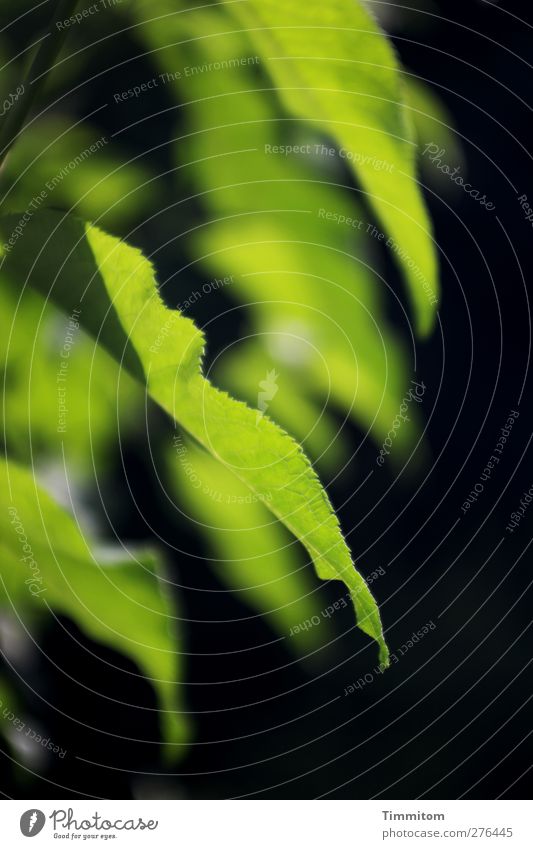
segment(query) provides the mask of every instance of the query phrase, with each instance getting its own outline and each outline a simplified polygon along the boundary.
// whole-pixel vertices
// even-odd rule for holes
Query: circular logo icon
[[[30,809],[22,814],[20,821],[20,828],[23,835],[27,837],[33,837],[40,833],[44,826],[46,821],[45,813],[37,809]]]

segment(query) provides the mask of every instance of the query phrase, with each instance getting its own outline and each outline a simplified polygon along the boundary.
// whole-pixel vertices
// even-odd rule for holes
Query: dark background
[[[296,661],[262,621],[222,588],[198,559],[165,552],[181,596],[186,621],[188,702],[195,724],[194,743],[173,771],[161,766],[159,745],[129,739],[157,740],[157,731],[152,690],[102,665],[101,657],[127,668],[127,662],[90,643],[65,619],[48,627],[40,654],[25,659],[20,672],[52,706],[36,698],[28,704],[69,754],[33,775],[2,757],[2,791],[14,798],[62,798],[73,795],[124,798],[134,796],[222,798],[245,795],[270,798],[418,798],[526,798],[530,795],[533,748],[530,698],[532,694],[531,569],[532,507],[512,536],[504,529],[524,492],[533,484],[531,457],[529,288],[533,231],[516,198],[525,192],[533,203],[531,136],[532,33],[530,4],[465,2],[458,9],[447,3],[434,4],[434,14],[396,12],[390,28],[405,67],[433,84],[452,114],[466,155],[471,183],[493,200],[497,209],[491,213],[459,191],[426,194],[441,253],[443,294],[436,333],[418,346],[419,373],[428,388],[424,403],[432,460],[418,476],[393,478],[385,468],[365,487],[365,501],[350,497],[355,484],[346,474],[331,491],[349,541],[366,574],[381,566],[387,572],[374,586],[392,652],[430,620],[438,626],[385,674],[345,698],[343,689],[375,666],[375,649],[353,625],[349,609],[336,614],[336,640],[313,671]],[[126,476],[146,519],[166,540],[194,554],[208,556],[200,541],[160,498],[145,440],[133,437],[108,473],[104,500],[116,530],[128,540],[145,534],[127,497]],[[512,408],[520,413],[499,465],[476,504],[463,516],[461,506],[479,478]],[[125,142],[133,154],[167,139],[175,127],[166,115],[129,132]],[[116,69],[83,94],[76,107],[83,115],[109,91],[126,89],[130,70]],[[92,70],[139,52],[134,39],[122,35],[109,51],[91,57]],[[137,233],[137,244],[153,249],[176,224],[164,218]],[[224,329],[215,321],[209,357],[240,330],[238,313]],[[190,312],[199,322],[209,320],[209,298]],[[151,410],[151,433],[166,432],[164,417]],[[160,255],[158,266],[163,277],[172,273],[173,256]],[[172,166],[167,148],[157,154],[158,173]],[[371,445],[361,459],[361,474],[372,467],[375,451]],[[117,129],[112,109],[101,119],[105,132]],[[164,90],[149,101],[153,110],[166,105]],[[339,594],[336,586],[323,588],[324,605]],[[125,689],[138,711],[119,704]],[[31,35],[27,25],[16,34],[21,44]],[[402,292],[391,263],[388,274]],[[129,121],[141,105],[132,102]]]

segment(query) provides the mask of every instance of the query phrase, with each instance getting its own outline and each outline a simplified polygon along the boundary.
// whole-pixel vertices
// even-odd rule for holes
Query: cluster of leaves
[[[94,120],[78,121],[64,113],[59,86],[68,69],[82,77],[91,46],[74,44],[71,58],[51,74],[51,90],[59,102],[34,119],[34,129],[18,136],[1,175],[4,214],[0,220],[4,431],[0,520],[4,533],[1,605],[33,631],[54,610],[72,617],[88,635],[128,655],[158,690],[167,742],[180,745],[188,735],[181,704],[178,618],[157,553],[119,550],[101,558],[78,517],[55,503],[38,482],[44,461],[54,457],[69,487],[73,473],[86,481],[103,466],[124,430],[153,402],[174,420],[185,464],[172,445],[165,451],[167,482],[177,499],[207,534],[220,580],[243,595],[281,633],[315,612],[314,583],[292,544],[301,543],[322,580],[343,580],[351,594],[358,626],[378,643],[382,664],[389,658],[376,603],[353,563],[334,510],[313,468],[335,469],[348,455],[335,415],[349,416],[379,444],[389,430],[409,378],[407,350],[387,321],[388,286],[377,272],[377,243],[364,227],[345,227],[338,219],[358,220],[384,234],[404,276],[415,326],[422,336],[432,330],[438,294],[435,250],[416,172],[416,134],[432,122],[435,138],[447,122],[426,91],[402,75],[392,47],[361,1],[248,0],[187,9],[172,0],[133,0],[94,25],[111,27],[92,42],[112,37],[122,14],[153,63],[153,74],[169,74],[164,88],[179,109],[172,141],[172,196],[197,199],[197,219],[179,238],[181,291],[186,299],[193,274],[229,275],[228,295],[249,306],[250,340],[224,357],[206,379],[203,364],[205,336],[192,320],[165,305],[167,283],[156,281],[151,261],[126,241],[107,234],[103,227],[125,235],[158,212],[167,200],[150,167],[107,145],[44,193],[42,207],[24,213],[48,181],[103,135]],[[68,428],[57,430],[57,371],[71,316],[78,338],[68,362]],[[274,365],[282,368],[286,392],[273,399],[266,416],[256,413],[258,380]],[[399,435],[397,456],[406,456],[420,434],[416,420]],[[311,156],[281,156],[270,151],[288,145],[308,146]],[[34,595],[27,587],[37,567],[45,592]],[[300,650],[312,650],[316,636],[309,631]],[[190,486],[191,468],[203,484],[202,491]],[[206,498],[205,491],[231,495],[223,499]],[[314,153],[324,144],[334,155]]]

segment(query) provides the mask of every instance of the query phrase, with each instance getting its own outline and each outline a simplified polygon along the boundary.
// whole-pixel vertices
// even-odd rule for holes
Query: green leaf
[[[51,609],[72,619],[90,637],[129,657],[154,686],[160,702],[164,736],[170,745],[185,744],[187,737],[187,722],[178,698],[181,676],[177,617],[161,579],[162,567],[156,556],[151,551],[131,552],[120,550],[104,557],[91,546],[74,519],[39,486],[30,472],[14,462],[0,459],[0,552],[2,565],[0,591],[0,604],[27,623],[49,614]]]
[[[454,128],[453,117],[444,104],[429,85],[411,74],[405,73],[404,78],[406,97],[406,103],[414,125],[419,146],[422,149],[429,145],[435,144],[446,150],[446,158],[452,164],[464,168],[465,164],[464,155],[459,137]],[[428,181],[439,183],[439,188],[448,188],[455,186],[426,156],[421,155],[421,166]]]
[[[408,113],[405,109],[402,82],[393,48],[362,3],[356,0],[257,0],[222,4],[230,17],[239,23],[262,57],[288,110],[326,132],[336,141],[340,153],[353,168],[389,236],[387,243],[402,269],[408,285],[419,332],[428,333],[432,326],[438,293],[437,267],[430,223],[419,188],[415,168],[416,146]]]
[[[163,305],[158,291],[152,266],[139,251],[89,225],[59,214],[37,212],[27,223],[9,250],[9,235],[15,231],[17,216],[2,221],[5,262],[1,271],[21,287],[28,283],[55,298],[68,313],[74,299],[83,304],[81,318],[87,330],[105,343],[118,360],[128,365],[137,377],[142,366],[150,395],[173,419],[249,487],[305,546],[321,579],[344,581],[351,593],[359,627],[379,643],[381,661],[387,663],[388,655],[377,606],[362,576],[355,569],[332,506],[311,465],[298,444],[270,420],[215,388],[201,373],[204,337],[191,320]],[[124,332],[119,333],[117,318]]]
[[[170,14],[154,19],[150,4],[136,4],[135,11],[142,21],[141,31],[164,72],[180,65],[193,69],[213,69],[199,73],[185,72],[170,83],[183,103],[179,116],[189,132],[177,142],[175,152],[186,191],[199,192],[210,219],[194,230],[188,241],[191,254],[210,274],[233,278],[222,293],[247,305],[254,320],[254,346],[284,371],[284,386],[297,382],[312,419],[310,428],[304,424],[301,408],[287,392],[278,392],[271,415],[299,438],[302,427],[314,433],[326,402],[334,406],[382,445],[389,432],[409,382],[407,355],[385,316],[384,281],[374,272],[376,240],[367,231],[377,230],[342,182],[345,178],[338,155],[320,154],[325,139],[303,122],[285,118],[267,85],[242,33],[224,31],[227,25],[220,8],[172,12],[173,4],[167,0],[160,8]],[[250,401],[265,370],[251,374],[251,367],[260,357],[249,345],[239,345],[229,364],[225,353],[216,374],[224,387]],[[414,415],[411,422],[403,425],[395,444],[394,461],[404,460],[421,432]],[[304,145],[306,153],[283,155],[284,145]],[[312,439],[306,445],[312,457],[320,456]]]
[[[275,632],[288,641],[287,646],[305,657],[323,646],[329,634],[328,620],[320,617],[316,621],[318,587],[295,548],[295,541],[272,516],[265,505],[228,469],[192,441],[176,437],[174,451],[166,465],[170,479],[170,487],[176,492],[185,515],[200,525],[203,534],[207,539],[213,556],[211,567],[221,582],[266,618]]]
[[[28,462],[31,458],[45,461],[62,455],[72,476],[86,479],[96,469],[104,469],[112,445],[118,446],[118,432],[123,437],[142,417],[143,394],[138,384],[120,370],[115,361],[85,333],[79,324],[79,314],[73,313],[67,318],[49,301],[45,303],[42,297],[32,289],[27,289],[19,296],[15,292],[5,287],[0,290],[0,358],[4,371],[4,424],[3,436],[7,453],[13,458]],[[67,409],[65,416],[59,408],[60,400]]]
[[[37,197],[45,207],[69,209],[81,217],[92,220],[96,218],[101,226],[126,230],[143,217],[150,205],[160,201],[160,186],[148,169],[137,161],[121,161],[113,139],[103,134],[101,129],[87,121],[77,125],[60,116],[40,118],[32,127],[31,131],[22,134],[6,160],[2,175],[3,209],[19,209],[32,198]]]

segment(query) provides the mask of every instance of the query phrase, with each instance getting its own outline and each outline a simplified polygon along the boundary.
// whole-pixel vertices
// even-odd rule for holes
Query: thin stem
[[[68,33],[68,28],[58,28],[55,22],[67,20],[72,14],[79,0],[57,0],[54,12],[49,24],[50,32],[42,41],[38,48],[24,82],[24,91],[11,108],[7,116],[0,133],[0,160],[3,164],[10,149],[22,130],[31,109],[42,89],[47,77],[62,47]]]

